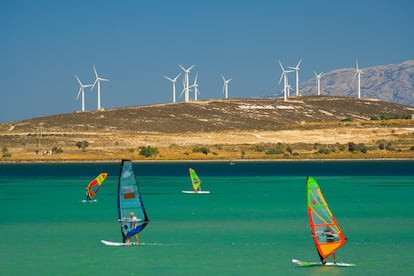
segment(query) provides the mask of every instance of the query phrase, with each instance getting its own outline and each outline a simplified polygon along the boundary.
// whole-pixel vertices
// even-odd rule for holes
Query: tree
[[[155,147],[147,146],[143,146],[139,148],[139,155],[145,156],[146,158],[150,157],[159,153],[158,149]]]
[[[2,150],[2,157],[11,157],[11,153],[9,152],[7,147],[3,147]]]
[[[76,146],[80,149],[82,149],[82,151],[85,151],[86,149],[89,145],[90,144],[86,141],[80,141],[76,143]]]
[[[348,142],[348,151],[353,152],[357,150],[357,147],[355,143],[353,142]]]

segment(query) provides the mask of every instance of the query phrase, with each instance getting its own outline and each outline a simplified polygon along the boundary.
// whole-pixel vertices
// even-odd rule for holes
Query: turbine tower
[[[189,83],[189,74],[191,70],[195,65],[193,65],[190,67],[186,69],[181,65],[179,63],[179,67],[184,71],[184,87],[183,91],[185,94],[185,102],[188,102],[189,100],[189,94],[190,90]]]
[[[322,72],[318,74],[314,71],[315,76],[317,81],[317,95],[319,96],[321,95],[320,88],[320,81],[322,74]]]
[[[296,96],[299,96],[299,73],[298,75],[300,68],[301,67],[299,67],[302,61],[302,57],[297,64],[296,67],[289,67],[289,69],[291,69],[295,71],[296,73]]]
[[[92,86],[91,89],[92,91],[97,82],[98,86],[98,102],[97,109],[98,111],[101,110],[100,93],[100,82],[103,81],[108,81],[110,80],[99,77],[95,67],[94,65],[93,67],[96,78],[95,81]]]
[[[229,82],[233,79],[228,79],[227,81],[222,73],[222,78],[224,83],[223,86],[223,94],[225,95],[225,99],[228,99],[228,88]]]
[[[181,74],[181,73],[179,74],[173,79],[166,76],[163,77],[172,82],[173,86],[173,103],[177,102],[176,101],[176,82],[179,77]]]
[[[363,74],[363,71],[359,69],[358,63],[356,59],[356,71],[354,75],[353,80],[354,80],[357,75],[358,79],[358,86],[357,90],[358,92],[358,96],[357,96],[359,100],[361,97],[361,91],[360,86],[361,74]]]
[[[283,88],[284,94],[284,101],[287,101],[287,88],[289,84],[288,83],[288,78],[287,74],[294,71],[289,70],[285,70],[281,62],[279,61],[280,66],[282,70],[282,74],[279,81],[279,85],[281,82],[283,77],[284,83],[284,90]]]
[[[291,84],[290,86],[288,83],[287,88],[287,94],[289,98],[290,96]]]
[[[75,76],[80,86],[79,92],[78,92],[76,100],[78,100],[78,99],[81,93],[82,97],[81,95],[82,103],[82,112],[86,111],[85,110],[85,103],[84,105],[85,100],[84,93],[84,89],[92,86],[91,84],[87,84],[87,85],[82,84],[80,80],[76,74],[75,75]]]

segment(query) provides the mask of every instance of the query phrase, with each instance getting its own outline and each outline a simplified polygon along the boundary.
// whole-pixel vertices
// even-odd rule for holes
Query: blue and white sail
[[[123,241],[124,243],[129,238],[140,232],[145,228],[149,221],[135,177],[131,160],[122,160],[118,184],[118,220],[120,224]],[[131,217],[131,213],[133,213],[134,218]]]

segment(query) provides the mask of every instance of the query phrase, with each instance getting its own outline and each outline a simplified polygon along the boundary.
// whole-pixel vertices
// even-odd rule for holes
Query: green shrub
[[[155,147],[147,146],[143,146],[139,148],[139,155],[143,156],[147,158],[158,154],[159,152],[157,148]]]
[[[52,153],[54,154],[63,153],[63,149],[59,147],[56,147],[56,146],[52,148]]]

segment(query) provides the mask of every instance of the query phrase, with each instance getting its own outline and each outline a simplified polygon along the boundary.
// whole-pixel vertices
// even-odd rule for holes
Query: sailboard
[[[105,241],[107,245],[112,245],[119,246],[123,244],[127,244],[128,239],[142,231],[147,225],[149,221],[144,205],[138,185],[135,178],[132,161],[130,160],[122,160],[118,183],[117,205],[118,211],[118,220],[120,227],[122,238],[122,243],[120,243]]]
[[[87,203],[94,203],[98,201],[95,199],[87,200],[89,199],[85,199],[80,202]]]
[[[182,193],[191,194],[208,194],[211,192],[209,191],[202,191],[201,188],[201,181],[195,170],[191,168],[189,168],[189,173],[192,186],[193,190],[188,190],[190,191],[183,190]]]
[[[84,200],[81,202],[96,202],[96,200],[94,200],[94,198],[99,190],[103,183],[106,179],[108,175],[108,173],[101,173],[96,177],[87,185],[86,189],[87,194],[89,194],[89,199]]]
[[[124,246],[129,246],[133,245],[133,246],[137,245],[142,246],[172,246],[181,245],[179,244],[159,243],[144,243],[140,242],[139,244],[130,243],[118,242],[114,242],[103,240],[101,240],[102,243],[107,246],[113,246],[117,247]]]
[[[342,246],[346,243],[346,239],[339,225],[329,207],[325,199],[317,182],[314,178],[308,176],[307,181],[307,207],[310,225],[314,242],[321,261],[320,263],[308,262],[304,262],[294,259],[293,258],[292,262],[302,266],[312,266],[318,264],[323,266],[322,260],[333,254]],[[352,264],[346,264],[345,266],[355,266]],[[340,265],[338,263],[334,265]]]
[[[296,264],[303,267],[320,266],[340,266],[347,267],[356,266],[355,264],[339,262],[336,263],[332,262],[327,262],[324,264],[320,262],[311,262],[301,261],[296,259],[292,259],[292,263]]]

